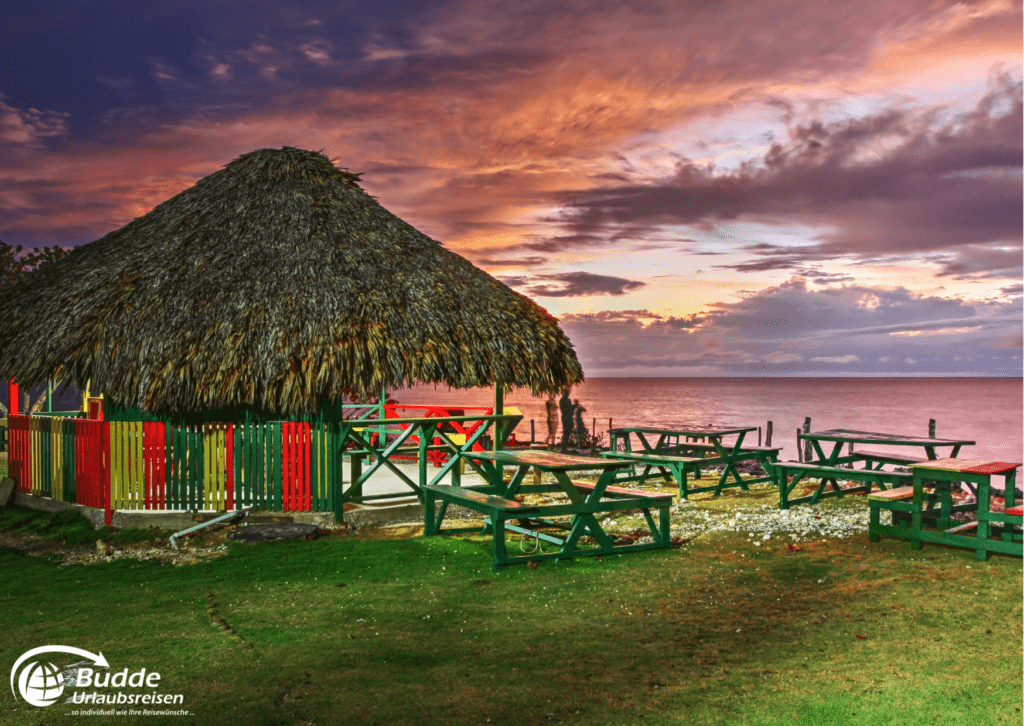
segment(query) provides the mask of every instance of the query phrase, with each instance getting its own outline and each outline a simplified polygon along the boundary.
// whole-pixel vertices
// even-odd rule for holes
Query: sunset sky
[[[363,173],[363,187],[386,208],[534,300],[561,319],[589,376],[820,375],[1022,375],[1022,16],[1020,2],[738,0],[374,2],[171,1],[164,3],[42,0],[0,16],[0,240],[10,244],[75,246],[113,231],[249,150],[286,145],[322,151],[340,166]]]

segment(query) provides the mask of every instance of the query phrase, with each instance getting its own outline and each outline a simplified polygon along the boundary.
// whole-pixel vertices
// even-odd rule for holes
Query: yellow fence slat
[[[225,511],[227,502],[227,450],[226,439],[227,425],[220,423],[211,423],[203,425],[204,487],[204,503],[206,508],[217,511]]]
[[[29,431],[31,451],[31,459],[30,490],[32,494],[42,495],[43,491],[42,454],[42,442],[41,419],[32,417],[29,421]]]
[[[49,427],[51,463],[50,482],[51,497],[56,500],[63,500],[63,441],[60,432],[62,431],[63,419],[59,418],[52,418],[48,420]]]
[[[124,422],[110,422],[110,505],[112,509],[126,509],[123,483],[124,477],[124,469],[122,439]]]
[[[111,508],[116,509],[144,509],[144,466],[142,440],[142,422],[110,422],[111,474]]]

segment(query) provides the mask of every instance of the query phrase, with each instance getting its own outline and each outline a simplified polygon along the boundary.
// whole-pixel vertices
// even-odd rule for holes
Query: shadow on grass
[[[803,545],[801,550],[756,551],[735,535],[718,535],[685,550],[663,551],[491,571],[487,542],[440,537],[377,542],[350,537],[233,546],[226,558],[184,568],[137,561],[65,569],[0,552],[0,567],[11,576],[0,601],[7,627],[18,624],[11,650],[60,641],[103,650],[114,669],[145,667],[162,671],[167,690],[184,694],[198,724],[357,724],[958,723],[959,719],[934,720],[935,710],[975,720],[997,711],[1012,714],[1019,694],[1020,560],[973,563],[968,553],[934,550],[911,554],[904,543],[857,540]],[[977,587],[1006,599],[1007,627],[1016,643],[987,635],[981,621],[964,616],[979,606]],[[11,723],[44,723],[34,712],[21,710]],[[48,710],[46,723],[60,722],[62,715]]]

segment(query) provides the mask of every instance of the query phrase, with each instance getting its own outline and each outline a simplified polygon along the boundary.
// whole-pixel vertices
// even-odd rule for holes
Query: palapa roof
[[[288,147],[248,152],[117,231],[73,250],[64,260],[0,291],[0,377],[31,385],[50,379],[99,390],[120,404],[162,414],[250,405],[284,414],[316,412],[323,402],[350,394],[366,397],[416,382],[444,383],[457,388],[493,385],[497,381],[543,393],[574,385],[584,378],[572,346],[551,314],[387,211],[358,185],[359,175],[338,169],[321,153]]]

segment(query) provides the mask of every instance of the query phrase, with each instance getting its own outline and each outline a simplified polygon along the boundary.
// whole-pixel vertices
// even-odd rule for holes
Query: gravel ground
[[[747,535],[748,540],[756,547],[777,538],[793,543],[818,539],[839,539],[866,534],[869,518],[866,501],[859,497],[859,501],[822,503],[816,506],[799,505],[788,510],[780,510],[774,505],[760,505],[724,512],[713,511],[701,506],[699,502],[677,501],[670,509],[672,535],[688,541],[712,532],[733,532]],[[642,515],[606,519],[604,523],[609,532],[629,531],[646,526]],[[889,513],[883,511],[881,519],[883,523],[889,524]]]

